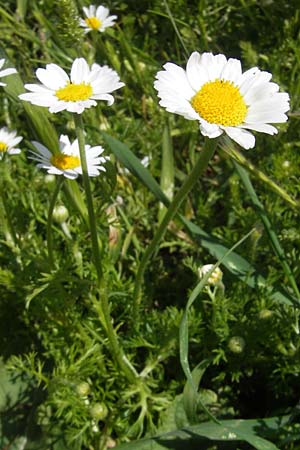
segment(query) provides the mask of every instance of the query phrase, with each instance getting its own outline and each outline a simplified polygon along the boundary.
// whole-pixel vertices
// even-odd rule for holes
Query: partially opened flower
[[[107,66],[101,66],[95,63],[90,68],[84,58],[78,58],[73,61],[70,78],[62,68],[55,64],[50,64],[46,65],[46,69],[39,68],[36,72],[36,76],[42,84],[26,84],[25,88],[32,92],[19,95],[19,98],[39,106],[49,107],[50,113],[56,113],[63,110],[80,114],[86,109],[96,105],[96,100],[103,100],[107,101],[109,106],[113,104],[114,98],[110,93],[124,86],[124,83],[120,81],[118,74],[113,70]]]
[[[16,69],[12,68],[7,68],[3,70],[1,70],[0,71],[0,78],[5,77],[9,75],[13,74],[17,72]],[[0,69],[2,69],[3,66],[5,62],[5,61],[4,57],[3,59],[0,59]],[[0,81],[0,86],[6,86],[6,84],[1,82]]]
[[[10,131],[5,127],[0,129],[0,161],[6,153],[10,155],[14,154],[18,154],[22,151],[18,148],[16,148],[16,144],[17,145],[21,142],[23,138],[21,136],[17,136],[17,132],[15,131]]]
[[[216,267],[214,271],[212,272],[207,281],[208,284],[214,286],[220,285],[222,282],[223,273],[219,267]],[[206,274],[212,270],[214,266],[213,264],[207,264],[203,266],[198,268],[198,272],[199,278],[203,278]]]
[[[97,9],[95,5],[91,5],[88,7],[83,7],[83,10],[86,17],[85,19],[80,19],[80,26],[85,28],[84,32],[87,33],[92,30],[96,30],[102,32],[108,27],[114,26],[117,16],[113,15],[109,16],[109,9],[101,5],[97,7]]]
[[[216,138],[224,132],[231,138],[246,149],[255,147],[255,136],[245,129],[253,130],[270,134],[277,134],[277,129],[270,123],[281,123],[287,120],[286,113],[289,109],[289,97],[287,93],[279,93],[279,87],[276,83],[270,82],[272,75],[257,68],[252,68],[243,73],[240,61],[232,58],[228,59],[222,54],[203,53],[193,52],[187,63],[186,70],[172,63],[164,64],[164,70],[157,73],[157,78],[154,84],[160,98],[160,105],[165,107],[167,111],[182,115],[187,119],[199,121],[201,134],[210,138]]]
[[[78,177],[78,175],[82,175],[82,171],[79,148],[78,142],[77,138],[72,144],[67,135],[61,135],[59,141],[60,152],[53,154],[43,145],[35,141],[32,142],[37,152],[31,151],[32,156],[30,158],[38,162],[37,167],[47,170],[48,174],[59,175],[63,175],[67,178],[74,179]],[[103,164],[110,158],[106,156],[99,156],[103,153],[104,149],[100,146],[91,147],[90,145],[85,145],[86,158],[87,162],[88,175],[92,177],[99,175],[101,171],[105,172],[106,170]]]

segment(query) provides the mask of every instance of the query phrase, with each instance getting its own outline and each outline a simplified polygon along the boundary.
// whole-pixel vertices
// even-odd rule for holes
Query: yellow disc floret
[[[68,83],[65,87],[58,89],[55,93],[56,97],[60,100],[74,102],[79,101],[86,100],[90,98],[93,92],[92,88],[90,84],[81,83],[79,84]]]
[[[86,18],[85,21],[88,27],[94,30],[98,30],[100,28],[101,24],[101,20],[100,20],[96,17],[88,17],[90,18]]]
[[[235,86],[232,82],[224,80],[216,80],[205,83],[197,93],[193,97],[191,100],[191,104],[195,111],[205,120],[210,123],[226,126],[236,126],[241,124],[244,122],[247,112],[247,107],[238,87]]]
[[[78,156],[62,154],[63,153],[59,153],[51,156],[50,161],[55,167],[61,170],[65,170],[72,169],[76,168],[80,166],[80,160]]]
[[[5,143],[0,141],[0,152],[6,152],[8,148],[7,144]]]

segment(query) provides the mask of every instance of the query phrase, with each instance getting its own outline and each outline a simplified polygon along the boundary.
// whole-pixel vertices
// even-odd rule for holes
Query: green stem
[[[63,182],[63,176],[62,176],[57,180],[55,189],[53,193],[49,207],[48,213],[47,226],[47,244],[48,256],[49,264],[51,268],[54,266],[53,249],[53,239],[52,228],[53,216],[53,212],[57,198],[59,192]]]
[[[14,246],[20,247],[19,246],[19,240],[17,234],[15,230],[11,216],[11,210],[7,202],[7,197],[5,189],[1,187],[1,198],[3,205],[6,220],[7,224],[7,231],[10,236],[10,239]],[[2,167],[2,169],[1,178],[5,180],[5,182],[9,183],[9,175],[7,171],[7,162],[6,160],[7,156],[5,152],[4,154],[1,161]]]
[[[274,251],[279,260],[286,275],[297,297],[298,303],[300,303],[300,295],[298,287],[295,278],[289,265],[288,265],[286,256],[284,251],[275,232],[270,220],[265,210],[263,205],[258,198],[252,184],[247,172],[240,164],[233,160],[233,164],[243,183],[262,222],[267,233]]]
[[[200,176],[206,169],[215,151],[217,143],[217,139],[207,139],[204,148],[200,154],[198,159],[194,167],[191,172],[186,178],[183,184],[175,196],[161,222],[154,236],[152,241],[146,250],[141,260],[136,277],[133,299],[133,318],[134,322],[138,327],[139,311],[141,299],[141,288],[146,267],[164,235],[170,222],[174,217],[179,209],[181,204],[192,189],[194,187]]]
[[[85,150],[85,144],[84,131],[83,127],[82,118],[80,114],[74,113],[74,119],[79,146],[83,181],[84,188],[86,195],[86,199],[88,211],[90,232],[91,232],[92,250],[94,262],[97,274],[98,280],[101,281],[102,277],[102,264],[98,240],[95,212],[94,211],[93,201],[88,171]]]
[[[105,282],[103,275],[101,256],[100,252],[97,232],[96,219],[93,205],[93,201],[86,159],[85,148],[85,144],[83,124],[81,115],[74,113],[74,119],[79,146],[82,171],[83,183],[85,191],[88,210],[90,233],[91,231],[92,248],[94,263],[97,274],[100,302],[97,306],[99,317],[104,326],[110,345],[110,349],[115,360],[129,381],[133,383],[137,381],[138,375],[137,373],[128,360],[118,340],[118,337],[112,324],[112,320],[110,314],[110,310]]]
[[[9,207],[7,203],[6,197],[6,193],[1,189],[1,197],[5,213],[7,223],[8,227],[8,236],[10,235],[11,242],[15,247],[15,245],[19,246],[19,241],[16,233],[14,227],[13,223],[11,219],[10,211]]]

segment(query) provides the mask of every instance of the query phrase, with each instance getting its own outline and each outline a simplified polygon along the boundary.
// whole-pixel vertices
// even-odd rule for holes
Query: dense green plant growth
[[[300,93],[300,20],[297,2],[265,1],[111,1],[105,4],[118,18],[115,26],[85,34],[77,23],[86,0],[20,0],[0,2],[0,56],[19,73],[3,79],[8,85],[0,88],[0,126],[15,130],[22,138],[20,155],[6,155],[0,162],[0,299],[0,448],[21,449],[145,449],[298,449],[300,438],[298,420],[300,353],[299,304],[300,248],[299,223],[300,161],[299,109]],[[169,113],[161,107],[153,83],[156,74],[168,60],[184,67],[192,51],[213,52],[240,59],[244,70],[256,66],[273,74],[272,80],[290,95],[289,122],[279,125],[276,137],[256,132],[256,147],[247,151],[229,141],[221,140],[207,167],[202,163],[200,176],[171,219],[141,272],[141,262],[163,220],[170,204],[208,147],[197,123]],[[25,92],[24,83],[36,83],[35,70],[53,62],[68,72],[77,56],[115,69],[126,86],[114,92],[115,102],[110,108],[104,101],[74,118],[72,112],[49,113],[47,109],[19,100],[18,95]],[[102,145],[110,159],[99,177],[89,178],[96,222],[94,235],[89,220],[89,199],[84,178],[62,181],[38,168],[29,156],[36,140],[54,152],[58,150],[58,135],[67,134],[71,140],[82,137],[90,146]],[[207,264],[218,264],[224,277],[214,286],[199,276],[199,268]],[[49,227],[49,208],[56,188],[58,193]],[[82,119],[85,135],[79,133]]]

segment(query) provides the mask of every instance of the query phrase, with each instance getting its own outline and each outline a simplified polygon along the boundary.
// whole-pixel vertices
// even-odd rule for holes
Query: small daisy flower
[[[15,131],[10,131],[6,128],[5,127],[0,129],[0,160],[2,159],[5,153],[10,154],[8,155],[14,154],[18,154],[22,151],[20,149],[15,147],[15,146],[21,142],[23,138],[21,136],[17,136],[17,132]]]
[[[225,132],[229,137],[246,149],[253,148],[255,144],[255,137],[247,129],[262,132],[273,135],[279,131],[269,123],[279,123],[288,121],[286,113],[289,109],[289,97],[287,93],[279,93],[279,85],[270,81],[272,75],[255,67],[250,69],[243,73],[240,61],[232,58],[228,59],[222,54],[203,53],[193,52],[187,62],[186,70],[172,63],[168,63],[163,66],[165,70],[158,72],[154,86],[158,92],[161,106],[165,107],[167,111],[181,115],[190,120],[199,120],[201,134],[210,138],[216,138]]]
[[[90,68],[84,58],[78,58],[73,61],[70,78],[62,68],[55,64],[50,64],[46,65],[46,69],[39,68],[36,72],[36,76],[42,84],[26,84],[25,88],[32,92],[19,95],[20,99],[27,101],[35,105],[47,107],[51,113],[55,113],[65,110],[80,114],[86,109],[96,105],[96,100],[103,100],[107,101],[109,106],[113,104],[114,98],[110,93],[124,86],[124,83],[120,81],[118,74],[113,70],[107,66],[101,66],[95,63]]]
[[[61,135],[59,141],[60,153],[53,154],[44,146],[38,142],[34,141],[32,143],[37,151],[38,152],[30,151],[32,155],[30,158],[38,162],[37,167],[39,168],[46,169],[48,174],[58,175],[62,175],[70,179],[76,179],[78,175],[82,175],[82,170],[80,158],[79,144],[77,138],[72,144],[67,135]],[[100,156],[104,150],[101,146],[92,147],[89,145],[85,145],[86,158],[87,162],[88,174],[91,177],[98,176],[102,170],[103,172],[107,171],[103,165],[110,158],[105,156]]]
[[[109,16],[109,9],[101,5],[97,7],[97,9],[95,5],[91,5],[88,7],[83,7],[83,10],[86,17],[85,19],[80,19],[80,26],[86,29],[83,32],[87,33],[90,31],[95,30],[102,32],[108,27],[113,26],[117,17],[116,15]]]
[[[220,285],[222,281],[223,273],[219,267],[217,267],[212,273],[206,282],[210,285],[215,286]],[[200,279],[204,277],[213,267],[215,265],[211,264],[206,264],[198,269],[198,274]]]
[[[0,71],[0,78],[5,77],[12,74],[17,73],[16,69],[12,68],[7,68],[3,70],[1,70]],[[5,61],[4,57],[3,59],[0,59],[0,69],[2,69],[3,66],[5,62]],[[4,83],[0,82],[0,86],[6,86],[6,83]]]

